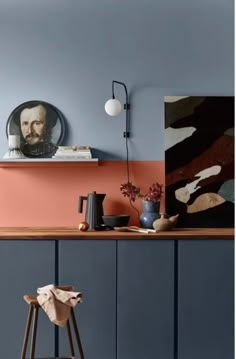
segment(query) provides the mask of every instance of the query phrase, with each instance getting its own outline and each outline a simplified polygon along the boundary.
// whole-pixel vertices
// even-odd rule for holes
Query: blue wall
[[[112,79],[125,82],[130,91],[132,108],[131,123],[130,155],[132,160],[164,160],[164,112],[163,95],[234,95],[234,0],[69,0],[0,0],[0,126],[0,156],[6,152],[7,144],[5,129],[7,119],[12,110],[21,103],[30,100],[44,100],[58,107],[67,119],[68,131],[64,144],[87,144],[99,150],[100,158],[107,159],[125,159],[124,139],[122,135],[125,127],[125,113],[116,118],[110,118],[104,111],[104,103],[111,94]],[[116,93],[122,99],[124,90],[118,87]]]

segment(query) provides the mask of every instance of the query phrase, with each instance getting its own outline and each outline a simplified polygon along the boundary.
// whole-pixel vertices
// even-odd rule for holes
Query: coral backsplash
[[[130,206],[129,201],[120,193],[120,183],[127,181],[126,170],[126,161],[101,161],[98,167],[80,167],[68,168],[64,167],[60,168],[0,168],[1,181],[0,194],[1,201],[0,214],[0,227],[46,226],[77,226],[84,218],[84,214],[78,213],[78,200],[81,195],[85,196],[89,193],[93,191],[106,194],[103,204],[104,210],[104,214],[131,214],[130,225],[139,225],[137,214]],[[165,184],[165,166],[164,161],[130,161],[130,174],[131,180],[146,188],[147,184],[157,182]],[[161,203],[161,211],[165,211],[165,197],[163,197]],[[137,203],[137,206],[141,213],[141,203]]]

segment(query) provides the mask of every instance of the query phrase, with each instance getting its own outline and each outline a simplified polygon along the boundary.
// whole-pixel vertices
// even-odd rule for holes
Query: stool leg
[[[68,338],[70,349],[71,356],[74,357],[75,355],[73,344],[71,332],[69,320],[69,318],[66,325],[67,326],[67,330]]]
[[[27,346],[29,335],[31,323],[33,311],[33,308],[30,304],[29,308],[27,320],[25,331],[23,343],[21,357],[21,359],[25,359],[26,352],[27,348]]]
[[[77,325],[75,316],[73,308],[71,308],[71,316],[74,328],[76,338],[81,359],[85,359],[84,356],[84,355],[81,342],[79,333]]]
[[[34,306],[34,315],[33,322],[32,339],[31,344],[30,359],[34,359],[35,351],[36,336],[37,330],[38,313],[38,309],[39,309],[38,307]]]

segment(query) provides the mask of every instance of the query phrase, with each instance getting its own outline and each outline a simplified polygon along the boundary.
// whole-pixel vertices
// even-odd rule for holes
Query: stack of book
[[[88,146],[58,146],[58,148],[53,158],[58,159],[77,159],[81,158],[88,159],[92,158],[91,148]]]

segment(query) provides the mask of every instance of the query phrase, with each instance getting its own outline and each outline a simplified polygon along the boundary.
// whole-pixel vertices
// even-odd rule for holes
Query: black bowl
[[[110,227],[120,227],[127,226],[130,218],[130,215],[125,214],[121,214],[119,215],[106,215],[102,216],[102,217],[104,224]]]

